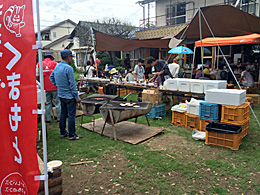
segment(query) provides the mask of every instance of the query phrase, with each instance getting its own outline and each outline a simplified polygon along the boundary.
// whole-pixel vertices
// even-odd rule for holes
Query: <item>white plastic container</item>
[[[197,100],[193,98],[192,98],[190,102],[187,102],[187,112],[188,114],[199,115],[199,110],[200,102],[205,102],[202,100]]]
[[[211,103],[227,105],[234,106],[239,106],[245,103],[246,95],[246,90],[228,89],[211,89],[206,91],[205,100],[206,102]]]
[[[192,79],[185,79],[179,78],[177,79],[178,83],[178,91],[187,92],[191,92],[190,85],[190,81],[191,83]]]
[[[206,80],[203,80],[193,79],[190,83],[191,88],[191,92],[194,93],[199,93],[203,94],[204,92],[204,81]]]
[[[207,90],[212,89],[226,89],[227,85],[227,81],[225,80],[204,80],[204,94]]]
[[[166,86],[167,90],[177,91],[178,89],[178,79],[167,79],[165,83],[166,83]]]

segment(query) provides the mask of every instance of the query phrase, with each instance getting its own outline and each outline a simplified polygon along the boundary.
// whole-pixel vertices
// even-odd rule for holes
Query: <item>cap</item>
[[[75,57],[76,56],[72,54],[71,50],[67,49],[65,49],[60,52],[61,54],[61,58],[63,59],[69,56]]]
[[[53,57],[53,56],[52,52],[46,52],[44,55],[44,57],[51,56],[49,57]]]

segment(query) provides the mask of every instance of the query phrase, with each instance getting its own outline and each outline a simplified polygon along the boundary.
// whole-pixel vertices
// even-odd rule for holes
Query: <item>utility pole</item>
[[[150,26],[150,0],[149,0],[148,5],[148,29]]]

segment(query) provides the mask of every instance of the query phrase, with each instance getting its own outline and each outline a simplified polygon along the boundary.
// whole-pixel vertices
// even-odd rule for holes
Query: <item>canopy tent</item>
[[[260,43],[260,34],[257,34],[255,33],[253,34],[241,36],[231,37],[212,37],[206,38],[202,40],[202,46],[211,46],[224,45],[228,45],[245,44],[255,44]],[[196,41],[195,43],[195,47],[200,47],[201,45],[201,41]]]
[[[94,30],[95,37],[96,41],[96,45],[95,47],[96,51],[129,51],[137,49],[142,47],[153,48],[168,48],[169,40],[161,39],[141,40],[133,40],[116,37],[110,35]]]
[[[212,37],[212,34],[207,25],[208,24],[213,32],[215,37],[232,37],[237,36],[248,35],[254,33],[260,33],[260,18],[252,15],[239,9],[229,5],[219,5],[206,7],[201,8],[202,15],[206,17],[207,23],[206,23],[204,18],[202,16],[201,22],[202,34],[202,38]],[[183,29],[176,37],[178,38],[193,39],[200,39],[199,22],[199,12],[197,12],[190,23],[187,28]]]

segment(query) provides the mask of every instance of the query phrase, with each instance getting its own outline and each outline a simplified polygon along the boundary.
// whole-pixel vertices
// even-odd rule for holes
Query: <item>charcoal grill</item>
[[[101,135],[102,135],[106,124],[107,123],[112,125],[114,138],[116,141],[116,135],[115,124],[121,122],[121,121],[125,121],[132,118],[135,118],[135,124],[137,121],[137,117],[145,115],[148,125],[150,126],[148,119],[146,115],[147,114],[149,113],[152,107],[152,103],[137,102],[129,101],[131,102],[114,101],[110,101],[100,107],[100,111],[101,115],[105,122],[102,129]],[[141,107],[125,106],[121,106],[122,103],[131,103],[131,104],[135,103],[135,106],[139,106]]]
[[[81,104],[82,110],[84,114],[84,115],[88,116],[92,116],[93,118],[93,130],[94,132],[95,123],[95,119],[94,114],[100,113],[99,112],[99,108],[104,104],[109,101],[114,100],[121,101],[125,101],[126,97],[124,98],[118,97],[120,96],[112,95],[101,95],[96,94],[89,96],[83,99],[82,98]],[[82,114],[81,123],[81,127],[82,125],[83,115]]]

